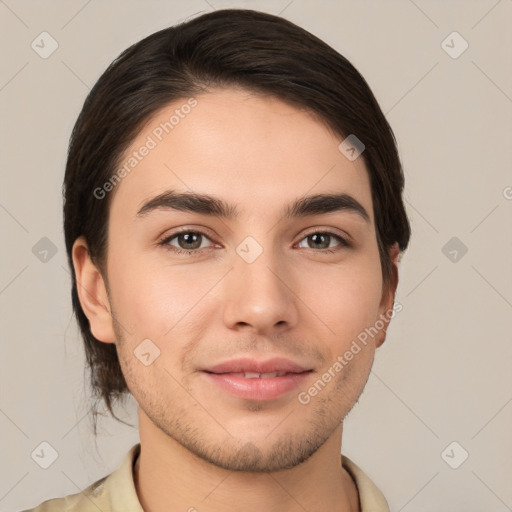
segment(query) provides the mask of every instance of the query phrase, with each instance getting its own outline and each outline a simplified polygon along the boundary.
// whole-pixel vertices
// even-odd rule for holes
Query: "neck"
[[[263,510],[270,512],[302,512],[306,510],[311,512],[328,510],[339,512],[359,512],[359,500],[356,487],[351,477],[341,465],[341,447],[342,423],[321,448],[306,461],[294,468],[270,473],[260,473],[232,472],[214,465],[197,457],[156,427],[139,408],[139,428],[141,443],[141,451],[134,467],[135,488],[143,509],[147,512],[165,512],[169,510],[223,512],[233,511],[233,504],[243,504],[244,512],[259,512]]]

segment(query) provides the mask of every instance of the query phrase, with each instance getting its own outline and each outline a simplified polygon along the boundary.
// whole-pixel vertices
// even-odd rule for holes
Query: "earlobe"
[[[93,336],[100,341],[107,343],[115,343],[116,339],[115,335],[106,286],[102,274],[91,259],[86,241],[82,236],[75,240],[72,250],[72,257],[76,277],[78,297],[83,310],[89,321],[90,329]]]
[[[399,249],[398,242],[395,242],[389,249],[389,255],[392,266],[392,276],[389,285],[383,290],[383,294],[379,310],[380,316],[379,318],[384,322],[384,326],[380,331],[375,341],[376,347],[380,347],[385,342],[388,325],[391,319],[391,313],[393,313],[393,308],[396,290],[398,283],[398,265]]]

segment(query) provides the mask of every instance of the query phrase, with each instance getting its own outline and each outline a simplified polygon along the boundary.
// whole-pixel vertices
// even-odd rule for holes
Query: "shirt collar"
[[[126,455],[121,464],[116,470],[107,477],[103,483],[103,493],[110,496],[112,510],[128,510],[131,512],[144,512],[137,495],[135,487],[134,476],[134,465],[140,453],[141,444],[139,443],[132,447]],[[342,455],[341,460],[343,466],[355,482],[359,496],[361,512],[389,512],[389,508],[386,500],[382,493],[368,476],[364,473],[362,469],[346,456]]]

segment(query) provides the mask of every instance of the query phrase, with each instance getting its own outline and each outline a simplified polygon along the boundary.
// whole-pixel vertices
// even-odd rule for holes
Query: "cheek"
[[[169,299],[173,292],[156,271],[143,264],[142,260],[130,256],[118,257],[112,252],[109,262],[109,279],[112,295],[111,299],[114,312],[133,337],[137,339],[141,336],[151,338],[150,334],[154,336],[157,331],[151,333],[147,332],[148,326],[155,326],[159,318],[163,320],[164,313],[169,314],[172,303]]]
[[[170,337],[182,330],[207,303],[205,296],[218,278],[213,269],[209,271],[194,272],[185,266],[179,268],[145,261],[141,258],[125,258],[123,264],[111,269],[112,278],[113,302],[114,311],[135,339],[149,338],[158,341]]]
[[[379,307],[382,293],[382,281],[379,261],[369,258],[358,265],[327,269],[313,280],[309,279],[303,281],[300,296],[318,319],[324,323],[340,348],[355,337],[368,326],[373,324],[378,316]]]

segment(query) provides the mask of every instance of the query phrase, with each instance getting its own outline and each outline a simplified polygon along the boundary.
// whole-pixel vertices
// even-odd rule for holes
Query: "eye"
[[[310,233],[299,242],[299,246],[305,240],[311,243],[310,246],[305,248],[320,249],[322,252],[333,253],[347,247],[350,247],[350,243],[345,239],[339,235],[328,231],[317,231]],[[338,244],[333,247],[330,243],[334,241],[338,241]]]
[[[206,234],[200,231],[190,230],[183,230],[179,232],[174,233],[160,241],[158,245],[178,254],[184,254],[190,256],[201,254],[205,250],[214,246],[203,243],[211,240]],[[318,231],[307,234],[299,243],[299,247],[310,249],[319,249],[314,252],[328,253],[334,253],[351,246],[349,242],[339,235],[329,231]],[[306,240],[308,244],[307,248],[300,245]],[[332,242],[339,242],[333,246]]]
[[[164,246],[168,249],[180,254],[184,254],[193,255],[201,252],[209,246],[203,245],[204,239],[212,241],[203,233],[199,231],[185,230],[167,237],[158,243],[159,245]]]

